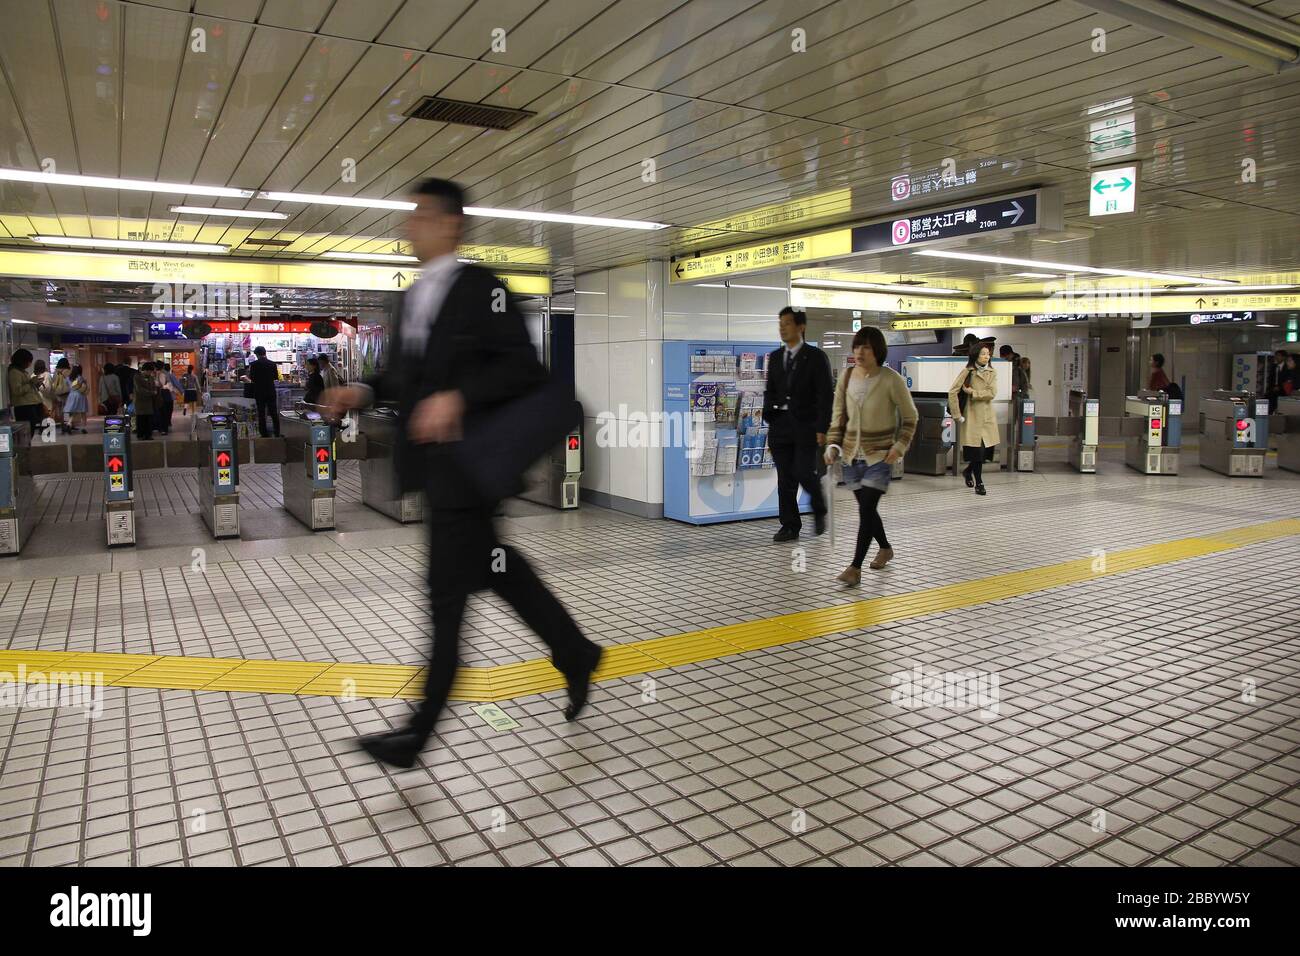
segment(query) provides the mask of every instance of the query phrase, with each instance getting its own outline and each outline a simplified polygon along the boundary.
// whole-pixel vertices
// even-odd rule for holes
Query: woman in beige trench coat
[[[991,365],[991,352],[987,346],[975,342],[970,349],[967,367],[960,372],[949,391],[949,409],[959,424],[959,439],[967,465],[963,472],[967,487],[974,486],[977,494],[985,496],[986,490],[982,481],[982,468],[984,461],[991,459],[999,438],[993,403],[997,389],[996,374]],[[961,409],[961,397],[965,395],[965,410]]]

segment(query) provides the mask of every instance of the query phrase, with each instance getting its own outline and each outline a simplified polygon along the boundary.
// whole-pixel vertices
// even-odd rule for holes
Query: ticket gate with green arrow
[[[105,512],[107,543],[110,547],[136,544],[136,529],[131,449],[131,417],[126,415],[105,417],[103,441],[105,489]]]
[[[285,439],[286,459],[281,466],[282,496],[285,509],[313,531],[334,529],[335,525],[335,490],[336,470],[334,442],[336,429],[316,412],[308,411],[281,413],[281,433]]]
[[[25,423],[0,424],[0,555],[19,554],[36,522],[35,498],[35,483],[22,451],[29,441],[29,425]]]
[[[198,494],[202,518],[216,539],[239,536],[239,478],[236,435],[237,424],[231,416],[223,414],[202,415],[198,421],[199,463],[197,472]]]
[[[1263,477],[1265,458],[1268,446],[1269,399],[1257,397],[1253,392],[1217,390],[1201,402],[1202,434],[1200,449],[1200,463],[1203,467],[1231,477]]]

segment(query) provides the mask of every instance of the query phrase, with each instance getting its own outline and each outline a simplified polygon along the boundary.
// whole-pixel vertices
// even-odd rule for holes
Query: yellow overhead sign
[[[971,316],[976,314],[976,303],[972,300],[943,297],[920,296],[892,293],[877,293],[841,290],[829,290],[795,287],[791,292],[791,303],[793,307],[922,314],[947,314]]]
[[[400,264],[378,266],[325,262],[243,262],[219,259],[160,256],[68,253],[43,251],[0,251],[0,275],[56,279],[141,283],[240,284],[334,289],[396,291],[408,287],[420,273]],[[551,281],[547,275],[498,274],[512,292],[526,295],[551,294]]]
[[[1060,296],[1030,299],[990,298],[983,303],[985,314],[1081,314],[1105,316],[1139,316],[1144,314],[1189,313],[1208,311],[1262,311],[1300,309],[1300,291],[1289,293],[1188,293],[1177,295],[1150,295],[1135,289],[1115,289],[1108,293],[1083,296]]]
[[[683,243],[691,243],[716,237],[717,232],[750,232],[769,231],[797,226],[815,219],[847,215],[852,212],[851,189],[845,188],[765,206],[739,213],[725,219],[700,224],[684,231],[677,239]]]
[[[680,257],[669,265],[671,283],[685,282],[730,275],[848,254],[852,251],[852,229],[842,229],[821,233],[790,237],[765,243],[687,257]]]
[[[1014,324],[1014,316],[979,316],[977,322],[973,322],[967,317],[936,317],[897,319],[890,322],[891,331],[943,329],[970,327],[979,327],[1006,326]]]

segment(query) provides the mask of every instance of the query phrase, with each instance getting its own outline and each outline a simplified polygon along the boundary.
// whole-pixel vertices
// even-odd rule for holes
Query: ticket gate
[[[37,520],[35,506],[35,483],[20,449],[30,442],[30,426],[24,422],[0,425],[0,555],[19,554]]]
[[[1200,462],[1203,467],[1231,477],[1262,477],[1268,444],[1269,401],[1250,392],[1216,390],[1201,402],[1202,432],[1200,448]]]
[[[1300,472],[1300,395],[1279,397],[1276,413],[1286,417],[1285,430],[1279,435],[1278,454],[1278,463],[1280,468],[1295,472]]]
[[[359,430],[365,435],[368,457],[360,462],[362,499],[364,504],[389,516],[402,523],[417,522],[423,519],[423,495],[419,492],[402,493],[400,476],[395,465],[395,453],[399,438],[399,425],[396,408],[378,407],[359,414]]]
[[[518,497],[544,504],[563,510],[578,509],[580,501],[580,485],[584,464],[581,405],[578,405],[577,425],[555,446],[526,472],[524,477],[525,487]]]
[[[1099,442],[1099,416],[1100,400],[1095,398],[1088,398],[1085,391],[1072,389],[1069,396],[1069,416],[1078,420],[1078,432],[1071,437],[1069,463],[1081,473],[1095,473],[1097,449]]]
[[[281,433],[285,441],[286,459],[281,466],[282,496],[285,509],[313,531],[334,529],[335,525],[334,513],[336,469],[334,449],[335,428],[314,411],[281,412]]]
[[[239,466],[236,436],[237,424],[230,415],[213,413],[199,416],[197,424],[197,434],[199,445],[199,465],[197,471],[198,495],[203,520],[216,539],[239,537]]]
[[[956,429],[954,420],[948,411],[946,394],[913,394],[913,400],[918,412],[918,421],[912,442],[903,458],[907,472],[916,474],[943,475],[947,470],[951,451],[956,440]]]
[[[1009,471],[1034,472],[1037,441],[1035,425],[1035,401],[1018,395],[1011,403],[1012,417],[1008,425],[1009,437],[1009,450],[1005,464]]]
[[[131,447],[131,417],[123,415],[105,417],[103,440],[105,487],[105,515],[108,547],[136,545],[136,524]]]
[[[1170,399],[1165,392],[1144,390],[1126,398],[1125,415],[1143,419],[1143,424],[1140,434],[1126,437],[1126,464],[1144,474],[1155,475],[1174,475],[1178,473],[1181,438],[1182,400]]]

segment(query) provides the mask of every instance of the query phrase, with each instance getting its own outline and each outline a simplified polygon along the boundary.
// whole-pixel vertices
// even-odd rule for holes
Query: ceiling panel
[[[123,3],[118,0],[0,0],[0,164],[34,170],[48,156],[60,170],[389,199],[428,174],[456,178],[479,204],[653,219],[685,227],[720,221],[744,210],[849,189],[853,208],[835,221],[888,217],[902,208],[888,198],[891,177],[937,168],[947,156],[979,170],[978,183],[944,193],[944,203],[1034,185],[1063,189],[1070,231],[1054,242],[1022,236],[985,245],[1027,256],[1121,266],[1207,271],[1258,270],[1294,254],[1300,223],[1300,69],[1274,76],[1067,0],[482,0],[192,0]],[[280,203],[289,220],[272,224],[170,213],[179,196],[5,183],[0,184],[0,242],[23,245],[35,230],[116,238],[135,233],[224,242],[255,258],[311,257],[328,248],[387,249],[400,235],[401,214],[381,210]],[[771,236],[772,229],[644,232],[473,218],[468,242],[547,246],[560,271],[577,271]],[[1134,97],[1137,124],[1133,155],[1143,161],[1141,211],[1120,221],[1088,219],[1089,108],[1119,97]],[[510,131],[410,120],[405,111],[427,94],[536,111]],[[874,257],[880,269],[958,275],[990,270],[900,253]],[[1300,22],[1300,0],[1255,1],[1259,8]],[[1105,26],[1109,52],[1093,54],[1089,30]],[[1255,182],[1241,182],[1240,161],[1248,156],[1259,164]],[[195,25],[206,29],[207,50],[193,51],[188,36]],[[288,247],[241,247],[249,237],[288,240]],[[807,31],[807,52],[790,49],[795,26]],[[491,51],[494,28],[506,30],[506,51]],[[345,158],[356,161],[355,183],[342,177]],[[647,158],[656,162],[653,182],[642,177]],[[239,207],[240,199],[196,202]]]

